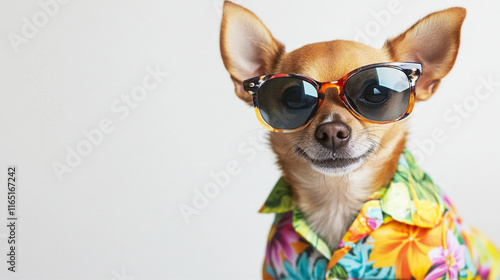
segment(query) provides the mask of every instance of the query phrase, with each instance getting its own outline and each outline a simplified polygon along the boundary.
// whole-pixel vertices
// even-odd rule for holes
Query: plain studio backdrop
[[[219,40],[222,1],[19,1],[0,1],[0,129],[0,254],[0,279],[259,279],[267,237],[273,216],[256,213],[280,176],[274,156],[266,144],[264,129],[259,126],[254,110],[235,97],[232,83],[220,59]],[[240,1],[242,5],[256,13],[289,51],[309,43],[338,39],[355,40],[380,48],[387,38],[396,36],[429,13],[453,6],[465,6],[468,14],[463,26],[461,47],[455,66],[429,101],[417,105],[410,119],[409,149],[414,152],[422,166],[452,199],[465,222],[479,228],[500,246],[499,168],[500,66],[499,1],[411,1],[395,0],[373,1]],[[7,269],[10,249],[7,216],[7,169],[8,165],[17,165],[15,274]]]

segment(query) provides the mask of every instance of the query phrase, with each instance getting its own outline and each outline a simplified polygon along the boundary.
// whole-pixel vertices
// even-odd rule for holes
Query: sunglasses
[[[402,62],[372,64],[356,69],[350,72],[338,81],[328,82],[319,82],[306,76],[295,74],[285,74],[281,73],[254,77],[243,81],[244,90],[252,95],[254,107],[257,117],[264,128],[276,132],[293,132],[301,129],[308,125],[314,118],[324,102],[326,89],[335,88],[344,105],[353,115],[362,120],[375,123],[389,123],[404,119],[411,113],[415,100],[415,88],[416,82],[422,73],[421,63]]]

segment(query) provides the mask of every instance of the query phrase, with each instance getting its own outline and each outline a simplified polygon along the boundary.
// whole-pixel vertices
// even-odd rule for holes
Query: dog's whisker
[[[322,174],[324,185],[326,190],[331,194],[333,194],[333,190],[329,187],[327,183],[326,176],[325,174]]]

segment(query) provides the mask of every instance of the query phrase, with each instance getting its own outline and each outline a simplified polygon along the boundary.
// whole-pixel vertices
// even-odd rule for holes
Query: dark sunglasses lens
[[[318,102],[318,94],[315,87],[310,83],[297,78],[287,77],[279,77],[264,82],[260,88],[258,94],[258,101],[259,109],[263,119],[271,126],[277,129],[295,129],[307,123],[314,113]]]
[[[409,105],[411,93],[411,87],[410,82],[406,74],[400,70],[389,67],[378,67],[369,69],[356,73],[347,80],[344,89],[344,93],[348,103],[357,113],[368,120],[377,121],[390,121],[395,120],[404,114]]]

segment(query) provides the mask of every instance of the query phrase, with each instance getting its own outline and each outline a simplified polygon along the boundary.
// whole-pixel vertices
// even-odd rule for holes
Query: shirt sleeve
[[[485,236],[479,231],[474,228],[467,225],[459,218],[453,206],[447,198],[445,199],[448,209],[445,218],[449,227],[445,244],[448,248],[450,264],[459,269],[458,274],[458,279],[500,279],[500,256],[497,247]],[[451,275],[453,266],[449,266],[448,270]]]

